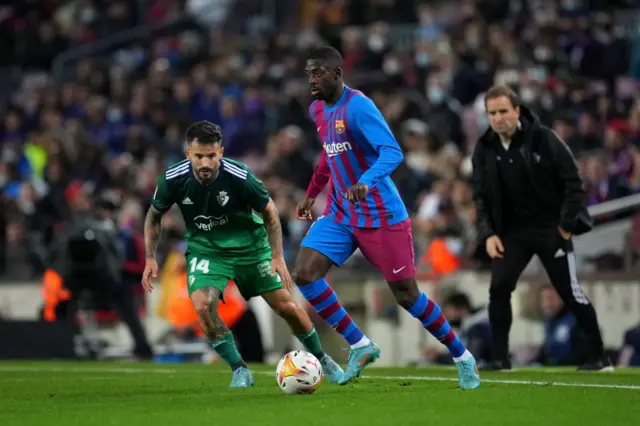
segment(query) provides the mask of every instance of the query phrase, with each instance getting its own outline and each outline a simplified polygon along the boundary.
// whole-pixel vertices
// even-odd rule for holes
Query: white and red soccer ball
[[[322,368],[318,359],[313,355],[304,351],[292,351],[283,356],[279,362],[276,369],[276,377],[278,384],[283,391],[288,394],[310,394],[316,391],[322,382],[323,375]]]

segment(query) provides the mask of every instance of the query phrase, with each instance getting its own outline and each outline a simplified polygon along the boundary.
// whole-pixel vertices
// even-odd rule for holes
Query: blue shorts
[[[313,223],[300,246],[316,250],[328,258],[340,268],[358,247],[368,261],[381,271],[387,281],[392,282],[409,278],[415,275],[415,261],[410,218],[399,223],[379,228],[359,228],[339,223],[334,220],[333,216],[322,216]]]
[[[338,266],[342,266],[358,247],[352,226],[342,224],[337,222],[330,216],[321,216],[312,223],[306,235],[300,244],[300,247],[305,247],[316,250],[329,258],[332,262]]]

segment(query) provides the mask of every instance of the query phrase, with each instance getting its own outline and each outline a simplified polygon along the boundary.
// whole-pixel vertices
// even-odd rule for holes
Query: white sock
[[[472,358],[472,354],[467,350],[465,350],[465,352],[459,357],[453,357],[454,362],[466,361]]]
[[[363,336],[361,340],[360,340],[351,346],[352,349],[355,349],[367,346],[370,342],[370,340],[365,336]]]

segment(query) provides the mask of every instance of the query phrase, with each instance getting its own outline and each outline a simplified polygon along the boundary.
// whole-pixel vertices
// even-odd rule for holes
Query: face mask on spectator
[[[553,52],[548,47],[542,46],[537,46],[534,51],[534,55],[535,59],[542,62],[546,62],[550,60],[552,58]]]
[[[471,49],[477,49],[480,45],[480,40],[476,37],[471,37],[467,39],[466,40],[466,45]]]
[[[18,160],[18,155],[16,151],[12,149],[8,148],[5,148],[2,153],[2,160],[6,163],[12,163]]]
[[[513,53],[509,53],[504,57],[503,58],[504,64],[507,65],[513,66],[517,65],[520,60],[520,58],[517,54]]]
[[[536,81],[541,82],[545,80],[546,80],[547,76],[546,70],[542,67],[538,67],[530,70],[529,73],[530,77]]]
[[[8,176],[7,178],[6,174],[2,173],[1,175],[0,173],[0,188],[4,187],[8,180]]]
[[[394,59],[389,59],[384,62],[383,66],[383,70],[385,74],[390,75],[394,75],[398,74],[401,70],[401,65],[398,60]]]
[[[548,95],[544,95],[541,99],[541,104],[545,109],[549,110],[553,109],[553,106],[554,102],[552,96]]]
[[[28,215],[32,215],[35,211],[35,205],[32,201],[23,199],[24,198],[20,198],[17,200],[17,204],[19,208],[24,214]]]
[[[121,110],[117,107],[113,107],[108,109],[107,114],[107,120],[112,123],[118,122],[121,120],[123,115]]]
[[[534,90],[531,88],[527,87],[520,90],[520,96],[525,103],[529,103],[533,102],[536,98],[536,94]]]
[[[440,41],[439,43],[438,41],[437,48],[438,52],[442,54],[446,54],[450,53],[452,49],[450,43],[447,41]]]
[[[445,95],[443,90],[441,88],[437,87],[430,87],[428,90],[428,97],[430,101],[431,102],[435,104],[441,104],[443,100]]]
[[[81,12],[79,21],[85,24],[89,24],[91,23],[95,20],[96,16],[96,12],[95,9],[91,8],[84,8]]]
[[[368,42],[368,46],[370,50],[377,53],[378,52],[382,51],[385,46],[385,41],[383,37],[379,35],[373,35],[369,37]]]
[[[430,59],[428,54],[424,52],[420,52],[415,55],[415,60],[416,64],[420,67],[427,67],[429,64]]]
[[[273,78],[274,79],[279,79],[283,77],[285,73],[285,66],[282,64],[275,64],[269,68],[268,73],[269,77]]]
[[[567,11],[573,11],[577,10],[580,6],[576,0],[563,0],[562,2],[563,8]]]
[[[242,68],[244,64],[244,58],[240,55],[235,55],[230,58],[229,63],[229,64],[232,68],[237,69]]]

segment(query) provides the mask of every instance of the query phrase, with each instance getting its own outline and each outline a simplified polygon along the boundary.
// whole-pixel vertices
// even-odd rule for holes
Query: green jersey
[[[222,158],[217,178],[211,184],[203,185],[195,178],[190,161],[185,160],[170,167],[158,180],[152,203],[153,207],[162,212],[166,212],[174,204],[178,204],[186,225],[186,242],[190,252],[217,257],[226,257],[249,256],[270,250],[266,231],[263,220],[255,212],[262,213],[266,207],[270,197],[262,182],[243,163]]]

